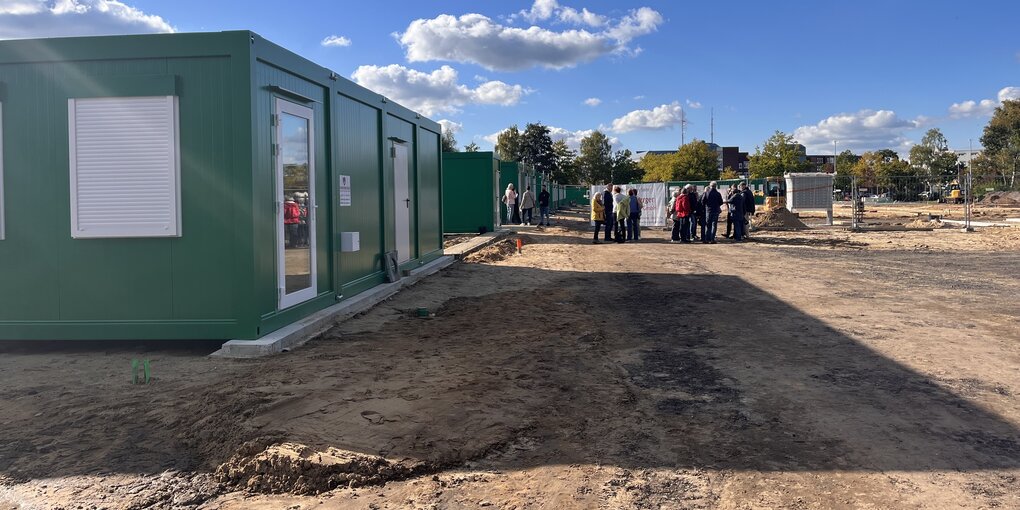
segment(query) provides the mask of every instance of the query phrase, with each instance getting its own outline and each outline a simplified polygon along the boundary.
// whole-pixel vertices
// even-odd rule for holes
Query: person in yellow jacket
[[[593,244],[599,244],[599,234],[602,226],[605,221],[605,209],[602,200],[602,193],[593,193],[593,196],[591,200],[591,219],[595,224]]]

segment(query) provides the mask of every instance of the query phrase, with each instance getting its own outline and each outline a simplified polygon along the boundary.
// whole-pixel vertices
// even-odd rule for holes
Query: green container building
[[[442,255],[440,125],[248,31],[228,32],[2,41],[0,49],[0,339],[254,339],[387,281],[386,253],[394,251],[398,266],[407,271]]]
[[[443,232],[451,234],[493,232],[501,223],[500,198],[502,194],[500,187],[500,161],[493,152],[450,152],[442,154],[443,162]]]

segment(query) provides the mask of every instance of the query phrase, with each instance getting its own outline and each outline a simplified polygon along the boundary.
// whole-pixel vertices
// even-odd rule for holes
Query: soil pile
[[[751,221],[752,226],[759,229],[776,228],[806,229],[810,228],[800,220],[798,216],[794,214],[784,207],[779,207],[754,216]]]
[[[424,472],[426,464],[412,461],[395,463],[379,456],[362,454],[330,447],[321,452],[303,445],[288,443],[273,445],[253,455],[247,454],[258,448],[245,448],[217,469],[217,478],[222,482],[235,486],[252,493],[289,493],[303,495],[315,495],[342,487],[359,487],[369,485],[380,485],[389,481],[401,480]]]
[[[927,229],[937,229],[945,227],[944,223],[938,220],[928,220],[919,218],[905,224],[904,226],[908,228]]]
[[[492,263],[501,261],[517,253],[517,240],[520,239],[525,246],[532,243],[533,239],[527,236],[520,235],[508,237],[468,255],[463,260],[471,263]]]
[[[986,205],[1009,206],[1020,206],[1020,192],[1015,191],[1011,192],[991,192],[985,195],[980,202]]]

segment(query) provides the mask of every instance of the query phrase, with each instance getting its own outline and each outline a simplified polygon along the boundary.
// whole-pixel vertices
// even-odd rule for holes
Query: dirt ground
[[[393,509],[526,508],[751,509],[1020,508],[1020,279],[1020,228],[852,233],[836,229],[753,233],[749,243],[666,244],[667,232],[648,229],[639,243],[592,245],[579,213],[551,228],[528,230],[521,255],[511,239],[486,249],[289,353],[262,360],[210,359],[207,344],[178,348],[104,343],[49,349],[36,345],[0,346],[0,510],[11,508]],[[155,379],[148,385],[129,385],[131,358],[151,359]],[[428,307],[435,316],[417,318],[418,307]]]

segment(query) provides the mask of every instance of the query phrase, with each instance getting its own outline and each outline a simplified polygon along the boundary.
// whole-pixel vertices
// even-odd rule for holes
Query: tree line
[[[702,140],[694,140],[667,154],[647,154],[636,162],[630,150],[613,150],[610,139],[597,129],[581,139],[578,151],[571,149],[564,140],[552,141],[548,127],[540,123],[528,123],[522,132],[515,123],[498,135],[495,150],[501,160],[526,162],[556,182],[567,184],[585,184],[713,180],[743,177],[730,167],[719,169],[719,154]],[[950,149],[947,139],[938,128],[930,128],[919,143],[911,147],[908,160],[901,159],[896,151],[887,148],[858,154],[846,149],[835,157],[835,165],[826,164],[825,172],[862,178],[866,183],[878,184],[898,176],[918,177],[933,183],[956,177],[960,170],[957,154]],[[984,151],[971,162],[975,174],[998,177],[1006,187],[1014,188],[1020,166],[1020,101],[1005,100],[995,111],[980,139]],[[814,164],[806,159],[805,149],[789,134],[777,130],[748,157],[748,171],[751,178],[779,177],[786,173],[814,171]],[[450,131],[444,131],[442,138],[443,152],[457,152],[456,140]],[[465,152],[478,151],[478,146],[472,143],[464,147]]]

